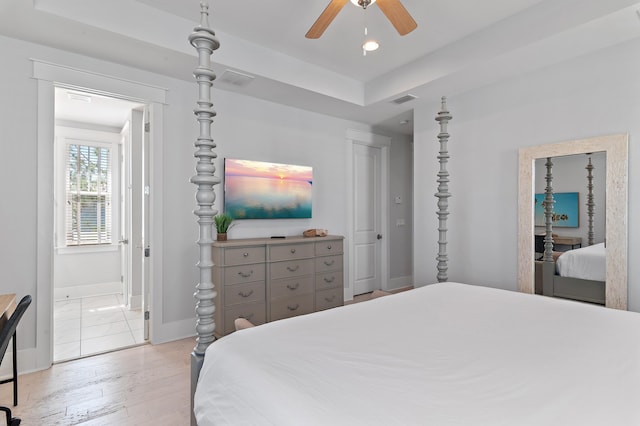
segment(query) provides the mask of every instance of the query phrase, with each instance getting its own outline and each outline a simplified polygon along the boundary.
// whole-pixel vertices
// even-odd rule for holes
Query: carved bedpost
[[[439,234],[439,238],[438,242],[439,248],[437,259],[437,267],[438,271],[437,278],[439,282],[444,282],[448,280],[448,266],[447,243],[446,235],[447,233],[447,219],[449,214],[448,207],[448,198],[452,196],[448,191],[449,175],[446,166],[450,157],[447,148],[447,143],[450,135],[447,131],[447,126],[452,117],[446,106],[446,97],[442,96],[441,110],[437,115],[435,119],[440,125],[440,133],[437,135],[440,143],[440,149],[438,157],[440,164],[440,170],[438,173],[438,191],[435,195],[438,199],[438,209],[437,213],[439,220],[439,224],[438,228]]]
[[[545,198],[543,202],[545,222],[546,231],[544,241],[544,250],[543,261],[553,261],[553,215],[553,207],[555,202],[553,196],[553,179],[552,168],[553,164],[549,156],[545,164],[546,168],[546,174],[545,178],[546,182],[545,194]]]
[[[547,157],[546,166],[546,178],[545,198],[543,202],[545,222],[546,231],[544,241],[544,249],[542,269],[542,278],[543,294],[549,296],[554,296],[555,292],[554,287],[555,263],[553,256],[553,207],[555,202],[553,196],[553,180],[552,167],[553,165],[551,157]]]
[[[194,113],[199,125],[199,135],[195,143],[196,151],[194,155],[197,159],[196,174],[190,179],[197,187],[196,198],[197,206],[193,213],[198,217],[200,257],[198,264],[200,276],[194,296],[196,300],[196,321],[197,343],[191,355],[191,424],[196,425],[193,409],[193,398],[200,370],[204,360],[205,349],[215,340],[214,301],[216,294],[215,287],[212,281],[212,250],[214,217],[218,212],[212,208],[215,198],[214,185],[219,184],[221,179],[215,176],[215,166],[213,161],[217,156],[213,150],[216,146],[211,136],[211,126],[215,113],[211,99],[212,82],[216,78],[211,63],[211,56],[220,44],[208,22],[208,5],[201,2],[201,21],[189,38],[191,45],[197,49],[199,64],[194,73],[199,91],[199,95]]]
[[[595,202],[594,204],[593,185],[593,176],[592,172],[594,168],[592,164],[591,157],[591,153],[589,153],[588,165],[584,168],[587,170],[587,186],[588,192],[587,197],[587,201],[588,229],[588,244],[589,246],[594,244],[594,210]]]

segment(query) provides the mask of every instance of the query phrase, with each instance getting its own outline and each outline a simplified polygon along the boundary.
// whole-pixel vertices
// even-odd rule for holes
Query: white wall
[[[3,272],[0,293],[31,294],[38,298],[36,290],[37,192],[37,80],[33,79],[31,58],[166,89],[166,104],[163,109],[162,128],[163,140],[161,152],[152,153],[153,168],[162,170],[162,184],[151,189],[152,195],[160,193],[163,207],[151,214],[161,223],[162,235],[154,235],[152,252],[162,259],[159,276],[154,276],[153,291],[162,306],[152,306],[152,324],[158,324],[155,331],[159,342],[194,334],[195,321],[193,292],[198,279],[197,221],[194,214],[196,187],[188,181],[195,174],[194,142],[199,132],[193,113],[197,91],[191,75],[179,80],[1,36],[0,49],[3,53],[3,77],[0,81],[0,127],[2,134],[0,145],[0,195],[3,203],[0,212],[0,234],[4,243],[0,249],[0,266]],[[217,175],[222,171],[222,160],[225,156],[299,164],[311,164],[314,168],[313,218],[308,220],[254,221],[240,223],[231,230],[230,238],[266,236],[274,234],[295,235],[310,227],[326,228],[333,234],[346,234],[345,158],[347,129],[369,131],[369,126],[358,123],[334,118],[214,89],[214,107],[218,114],[213,126],[213,135],[218,146]],[[36,302],[22,320],[19,348],[36,348]],[[392,176],[392,185],[397,193],[405,193],[411,182],[402,175]],[[389,252],[410,253],[410,241],[395,241]],[[397,152],[401,162],[407,163],[407,158],[400,145]]]
[[[640,186],[640,147],[633,141],[640,133],[640,60],[640,40],[635,40],[546,68],[514,79],[450,98],[448,105],[453,117],[449,127],[450,134],[451,212],[449,223],[450,280],[517,290],[517,171],[518,148],[600,135],[622,133],[630,133],[629,156],[629,310],[640,311],[640,286],[635,278],[640,277],[640,265],[633,261],[640,248],[640,237],[635,220],[640,214],[640,204],[636,194]],[[436,122],[432,121],[440,106],[435,98],[432,106],[416,111],[414,186],[424,188],[416,192],[415,209],[414,277],[417,283],[424,284],[436,282],[437,224],[431,213],[437,208],[435,199],[437,164]]]
[[[388,288],[396,288],[413,285],[413,259],[412,252],[413,230],[413,187],[412,183],[413,167],[413,147],[412,138],[404,137],[392,138],[390,150],[390,186],[389,195],[390,203],[389,210],[390,250],[389,254],[390,260],[389,275],[393,282]],[[401,202],[395,201],[398,196]]]

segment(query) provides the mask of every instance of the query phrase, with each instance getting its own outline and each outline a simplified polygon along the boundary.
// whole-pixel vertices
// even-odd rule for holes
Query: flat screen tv
[[[256,161],[235,159],[224,159],[224,212],[236,219],[277,219],[312,218],[312,167]]]

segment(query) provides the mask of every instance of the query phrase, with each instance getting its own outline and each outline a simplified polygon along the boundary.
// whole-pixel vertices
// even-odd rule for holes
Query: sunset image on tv
[[[312,218],[312,167],[234,159],[225,159],[224,182],[225,191],[224,200],[224,211],[235,219],[255,219]]]

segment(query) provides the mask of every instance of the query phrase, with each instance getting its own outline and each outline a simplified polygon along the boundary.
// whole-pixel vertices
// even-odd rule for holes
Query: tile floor
[[[54,363],[109,351],[144,343],[144,323],[142,310],[130,310],[124,305],[121,294],[114,294],[59,301],[54,302]]]

